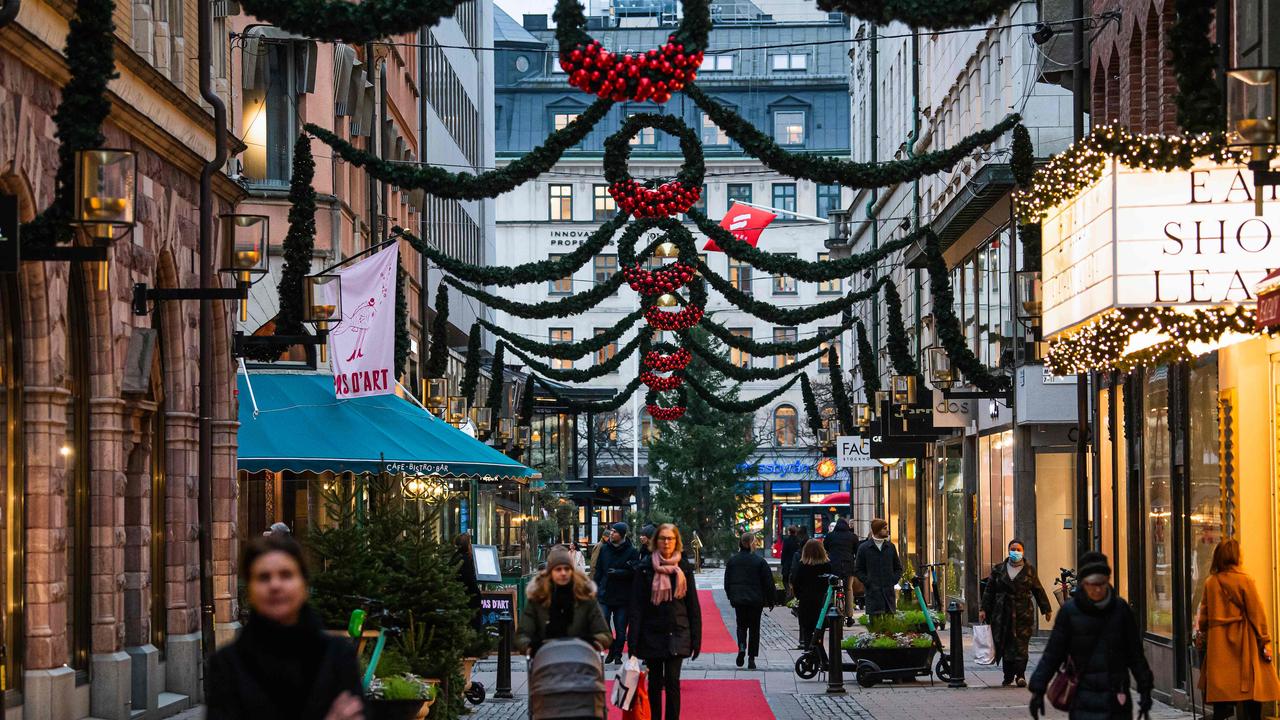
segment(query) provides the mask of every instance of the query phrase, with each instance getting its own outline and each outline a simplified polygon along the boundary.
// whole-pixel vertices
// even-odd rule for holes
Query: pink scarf
[[[660,553],[654,552],[652,556],[652,564],[655,572],[651,595],[651,604],[658,605],[673,599],[672,576],[676,577],[674,595],[674,599],[682,599],[687,591],[686,579],[679,565],[680,557],[678,553],[669,559],[662,558]]]

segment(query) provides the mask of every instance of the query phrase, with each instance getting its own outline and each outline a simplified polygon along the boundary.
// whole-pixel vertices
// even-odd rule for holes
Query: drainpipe
[[[378,217],[379,197],[377,180],[370,174],[366,173],[366,180],[369,227],[369,247],[379,242],[378,230]],[[381,101],[380,99],[373,112],[368,131],[368,148],[371,153],[380,154],[378,142],[380,133],[381,119],[380,115]],[[377,73],[377,63],[373,43],[364,43],[364,50],[369,73]]]
[[[213,300],[200,300],[199,323],[199,343],[200,353],[198,409],[198,511],[202,648],[206,664],[216,647],[212,537],[212,486],[213,464],[212,427],[214,370]],[[213,38],[211,4],[206,0],[198,3],[198,57],[200,93],[213,110],[214,157],[203,166],[200,179],[199,276],[201,289],[213,288],[215,256],[212,183],[214,175],[222,171],[228,156],[226,136],[227,112],[222,99],[213,91],[210,61]]]
[[[419,281],[420,287],[418,309],[420,322],[418,367],[420,379],[426,376],[423,372],[425,360],[428,355],[428,298],[432,296],[429,292],[429,262],[426,255],[419,253]],[[418,132],[419,162],[426,163],[427,145],[427,96],[425,87],[419,87],[419,125]],[[419,47],[416,51],[418,62],[418,76],[421,83],[427,82],[426,51],[429,41],[430,28],[420,28],[419,33]],[[425,241],[430,242],[426,229],[425,213],[419,212],[419,234]],[[475,398],[468,398],[468,404],[472,404]]]
[[[6,0],[0,8],[0,28],[2,28],[16,19],[21,5],[21,0]]]
[[[1076,481],[1075,496],[1074,527],[1076,538],[1077,558],[1091,548],[1092,541],[1089,527],[1090,499],[1088,463],[1089,437],[1089,372],[1079,372],[1076,379],[1077,391]],[[1077,142],[1085,135],[1085,100],[1087,92],[1088,59],[1085,53],[1084,21],[1073,22],[1073,56],[1076,61],[1072,74],[1073,96],[1073,137]],[[1073,0],[1073,18],[1084,18],[1084,0]]]
[[[912,107],[913,127],[907,147],[908,157],[914,158],[917,154],[916,145],[921,138],[920,103],[920,57],[919,34],[914,28],[911,40],[912,62]],[[921,274],[920,269],[913,269],[915,325],[914,331],[915,339],[915,354],[918,360],[921,356],[921,324],[918,320],[922,317]],[[912,231],[919,230],[921,223],[921,205],[920,178],[913,180],[913,196]],[[918,477],[923,477],[923,473],[918,473]],[[919,537],[924,537],[923,532]]]

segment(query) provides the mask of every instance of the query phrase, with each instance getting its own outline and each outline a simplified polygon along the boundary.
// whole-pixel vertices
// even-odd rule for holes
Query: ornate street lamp
[[[93,149],[76,152],[72,224],[80,228],[93,242],[94,246],[104,248],[131,232],[135,224],[136,190],[136,155],[131,151],[115,149]],[[99,260],[99,290],[106,291],[108,274],[107,260]]]
[[[1280,171],[1270,170],[1270,164],[1280,139],[1280,68],[1255,66],[1251,67],[1234,67],[1227,71],[1227,143],[1230,148],[1247,151],[1249,155],[1248,167],[1254,175],[1256,214],[1262,215],[1263,194],[1258,190],[1262,187],[1280,185]]]
[[[918,390],[917,385],[917,378],[913,375],[891,375],[892,400],[894,404],[901,405],[914,405],[917,401]]]
[[[269,220],[268,216],[228,214],[220,216],[223,239],[223,257],[220,272],[234,277],[238,286],[246,288],[268,273],[269,265]],[[247,321],[247,302],[242,301],[240,316],[242,322]]]
[[[874,415],[872,407],[866,403],[854,403],[852,407],[854,419],[856,424],[861,430],[865,430],[870,427]]]
[[[467,418],[467,402],[465,397],[461,396],[450,395],[447,399],[447,421],[456,427],[460,427]]]
[[[475,426],[478,433],[486,433],[490,430],[492,419],[492,409],[487,407],[479,406],[470,407],[470,419]]]
[[[446,378],[430,378],[425,380],[424,404],[434,413],[438,415],[447,409],[448,399],[448,382]]]
[[[341,298],[341,277],[336,274],[306,276],[304,280],[304,292],[303,321],[312,325],[319,343],[320,363],[327,363],[327,337],[330,328],[329,323],[342,317]]]
[[[514,436],[514,420],[509,417],[504,417],[499,420],[497,436],[500,441],[504,443],[510,442]]]
[[[951,388],[956,380],[955,374],[950,362],[949,356],[942,346],[935,345],[926,348],[925,355],[927,362],[930,383],[936,388],[945,390]]]
[[[531,447],[531,442],[532,432],[530,426],[525,425],[521,425],[515,428],[515,445],[519,447],[526,448]]]
[[[1040,271],[1023,270],[1016,273],[1015,278],[1018,299],[1017,312],[1018,319],[1026,325],[1031,326],[1039,326],[1043,303],[1043,289]]]

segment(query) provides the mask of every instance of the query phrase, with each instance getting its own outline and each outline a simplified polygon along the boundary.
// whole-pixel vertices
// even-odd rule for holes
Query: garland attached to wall
[[[503,411],[503,387],[505,380],[505,363],[504,344],[500,342],[496,344],[494,355],[491,362],[490,383],[484,406],[490,408],[492,420],[489,431],[480,439],[487,440],[496,431],[498,424],[497,420]]]
[[[712,99],[695,83],[687,86],[685,92],[706,114],[721,129],[746,152],[777,172],[790,177],[805,179],[820,183],[836,183],[851,188],[877,188],[915,180],[927,175],[948,170],[976,150],[995,141],[1019,122],[1020,115],[1012,114],[990,129],[977,132],[963,139],[950,148],[921,154],[905,160],[882,163],[862,163],[788,151],[737,113]]]
[[[284,264],[278,285],[279,309],[275,322],[275,335],[297,335],[303,333],[304,278],[311,273],[314,252],[316,200],[316,194],[313,184],[315,165],[309,136],[301,133],[295,142],[289,196],[288,230],[282,244]]]
[[[534,358],[513,346],[508,349],[534,372],[561,382],[580,383],[590,381],[618,371],[624,361],[630,357],[648,337],[640,334],[618,350],[613,357],[602,363],[597,363],[586,369],[566,368],[555,368]],[[499,341],[499,345],[506,345],[505,341]]]
[[[821,330],[814,336],[794,341],[758,341],[746,336],[735,335],[728,328],[709,317],[703,320],[701,326],[726,345],[755,357],[771,357],[783,354],[799,354],[806,353],[828,343],[837,341],[843,333],[852,327],[853,323],[852,315],[843,317],[840,325],[831,327],[825,331]]]
[[[482,352],[482,346],[481,327],[479,323],[473,323],[469,332],[468,347],[465,359],[463,375],[460,385],[460,394],[467,399],[468,404],[474,404],[476,391],[479,383],[480,371],[480,359]]]
[[[856,434],[857,430],[847,390],[844,383],[843,374],[838,351],[833,344],[828,350],[828,372],[832,388],[833,403],[841,434],[846,435]]]
[[[612,327],[603,332],[572,343],[545,343],[536,341],[497,325],[481,319],[478,323],[514,347],[531,354],[553,359],[576,360],[605,348],[616,341],[636,324],[645,312],[645,308],[636,310],[624,317]]]
[[[1216,77],[1220,49],[1210,38],[1209,32],[1215,21],[1214,3],[1203,0],[1166,0],[1174,2],[1175,18],[1168,35],[1172,65],[1178,88],[1175,98],[1178,125],[1187,133],[1222,133],[1226,126],[1220,87]]]
[[[1024,125],[1020,124],[1014,128],[1010,166],[1016,188],[1025,191],[1031,187],[1035,177],[1035,164],[1034,147],[1028,130]],[[1041,229],[1039,221],[1019,223],[1017,231],[1022,250],[1022,269],[1026,271],[1038,271],[1041,267]]]
[[[1135,368],[1192,360],[1198,355],[1188,348],[1190,343],[1212,344],[1218,342],[1225,333],[1256,334],[1256,308],[1238,306],[1208,308],[1185,312],[1170,308],[1125,308],[1112,310],[1079,329],[1051,343],[1046,365],[1051,372],[1061,375],[1093,371],[1116,371],[1127,372]],[[1141,333],[1154,333],[1168,338],[1134,353],[1124,354],[1132,338]]]
[[[837,315],[861,301],[875,296],[879,291],[879,283],[860,291],[852,291],[842,297],[804,307],[790,308],[782,308],[767,302],[756,300],[751,296],[733,286],[729,280],[711,271],[704,261],[699,259],[697,264],[700,276],[704,279],[730,303],[745,312],[764,321],[779,325],[794,326],[806,324]]]
[[[435,301],[435,313],[431,326],[430,346],[424,370],[425,376],[429,378],[442,378],[446,376],[448,368],[448,319],[449,313],[448,290],[446,283],[442,282],[437,285],[437,291]]]
[[[603,165],[604,175],[609,184],[608,191],[622,212],[640,218],[669,218],[689,210],[701,197],[705,168],[702,146],[699,137],[677,116],[642,113],[627,117],[620,129],[605,140]],[[641,183],[631,176],[628,170],[632,138],[646,128],[662,131],[678,138],[684,159],[675,178],[667,181]]]
[[[24,244],[33,247],[46,247],[72,242],[73,234],[75,155],[77,151],[101,148],[106,141],[101,129],[110,112],[110,102],[106,97],[109,81],[117,77],[114,58],[115,26],[113,18],[115,3],[110,0],[77,0],[75,14],[69,21],[65,52],[69,75],[53,118],[56,129],[58,165],[52,203],[21,229]]]
[[[816,439],[821,437],[822,425],[822,418],[816,402],[816,398],[807,374],[801,373],[800,378],[802,401],[805,410],[806,424]]]
[[[364,43],[396,35],[415,33],[421,28],[435,26],[444,18],[452,17],[458,6],[470,0],[364,0],[354,3],[343,0],[240,0],[239,4],[247,14],[298,35],[324,40],[338,40],[354,44]]]
[[[413,165],[383,160],[374,153],[359,149],[332,132],[313,124],[304,125],[307,131],[329,146],[342,158],[356,167],[362,168],[374,178],[406,190],[420,189],[436,197],[463,200],[476,200],[496,197],[511,190],[551,169],[566,151],[578,145],[608,112],[613,103],[608,100],[598,100],[565,127],[550,134],[543,144],[501,168],[476,174],[465,172],[451,172],[435,166]]]
[[[779,367],[768,368],[740,367],[727,360],[723,357],[698,343],[688,331],[678,333],[684,346],[700,357],[711,367],[730,379],[740,382],[748,382],[779,379],[797,372],[810,365],[825,354],[825,350],[819,350],[805,357]]]
[[[394,363],[395,377],[399,378],[404,375],[411,348],[411,342],[409,332],[408,306],[406,289],[409,279],[402,262],[397,262],[397,277],[395,301],[395,310]]]
[[[818,0],[818,7],[829,12],[840,12],[860,18],[881,26],[899,22],[914,28],[937,30],[987,24],[1014,4],[1013,0],[892,0]]]
[[[979,360],[970,346],[954,309],[955,300],[949,272],[942,254],[939,238],[930,231],[925,247],[925,254],[930,280],[930,287],[937,338],[945,350],[952,366],[961,373],[970,384],[984,392],[1002,392],[1008,390],[1011,381],[1007,376],[994,373]]]
[[[694,377],[686,377],[688,386],[711,407],[722,412],[735,413],[753,413],[767,406],[792,388],[804,374],[799,374],[775,390],[749,400],[729,400],[723,397],[723,393],[712,392],[699,383]]]
[[[503,311],[515,316],[528,319],[543,319],[579,315],[595,307],[618,290],[624,281],[624,276],[618,272],[608,280],[585,291],[554,300],[537,303],[525,303],[508,300],[502,297],[471,286],[448,275],[443,280],[464,294],[473,297],[489,307]]]
[[[596,401],[580,401],[572,399],[541,379],[537,378],[543,388],[561,405],[574,414],[597,414],[615,411],[628,401],[641,385],[641,381],[638,376],[632,380],[609,399]]]
[[[911,352],[903,318],[901,299],[895,284],[891,281],[885,284],[885,302],[887,313],[887,334],[886,343],[890,359],[896,375],[917,376],[920,372],[918,362]],[[865,331],[859,323],[860,332],[865,336]]]
[[[856,344],[858,353],[857,360],[867,404],[876,406],[875,394],[881,390],[881,381],[876,354],[869,341],[864,323],[860,320],[855,323]]]

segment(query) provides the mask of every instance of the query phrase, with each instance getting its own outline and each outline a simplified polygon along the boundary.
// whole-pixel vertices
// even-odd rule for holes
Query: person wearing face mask
[[[559,544],[549,552],[545,568],[537,573],[526,588],[526,603],[520,617],[514,643],[517,650],[528,653],[531,658],[546,641],[559,638],[577,638],[594,645],[601,650],[608,648],[613,638],[596,598],[596,586],[575,564],[570,549]]]
[[[626,523],[619,522],[612,525],[608,541],[601,550],[597,563],[593,567],[592,578],[598,587],[599,599],[605,617],[612,625],[614,639],[605,664],[620,662],[627,636],[628,620],[628,608],[635,563],[640,555],[627,538],[629,529]]]
[[[1008,557],[994,566],[983,594],[979,620],[990,623],[997,661],[1002,665],[1004,674],[1003,686],[1009,686],[1016,682],[1018,687],[1026,687],[1025,677],[1030,639],[1036,626],[1033,602],[1047,621],[1051,620],[1052,612],[1047,595],[1038,577],[1035,567],[1024,558],[1025,547],[1020,540],[1014,539],[1008,545]]]
[[[884,519],[876,518],[871,523],[871,536],[858,549],[853,573],[865,588],[865,608],[869,615],[892,613],[896,610],[896,586],[903,573],[903,566],[893,543],[888,540],[889,533],[888,524]],[[853,598],[848,598],[847,602],[851,603]]]
[[[1080,584],[1059,612],[1044,653],[1030,680],[1032,695],[1029,708],[1033,719],[1044,715],[1044,697],[1051,680],[1067,660],[1071,658],[1078,685],[1068,713],[1070,720],[1127,720],[1134,717],[1134,700],[1130,691],[1129,674],[1136,680],[1139,697],[1137,708],[1139,717],[1148,717],[1152,706],[1153,674],[1145,657],[1142,639],[1132,607],[1110,586],[1111,571],[1106,556],[1099,552],[1089,551],[1079,557]]]
[[[307,604],[309,576],[300,545],[290,536],[273,534],[252,539],[246,546],[240,567],[251,615],[236,640],[213,655],[206,669],[206,717],[210,720],[361,720],[364,716],[360,672],[354,647],[348,640],[327,634],[320,616]]]

